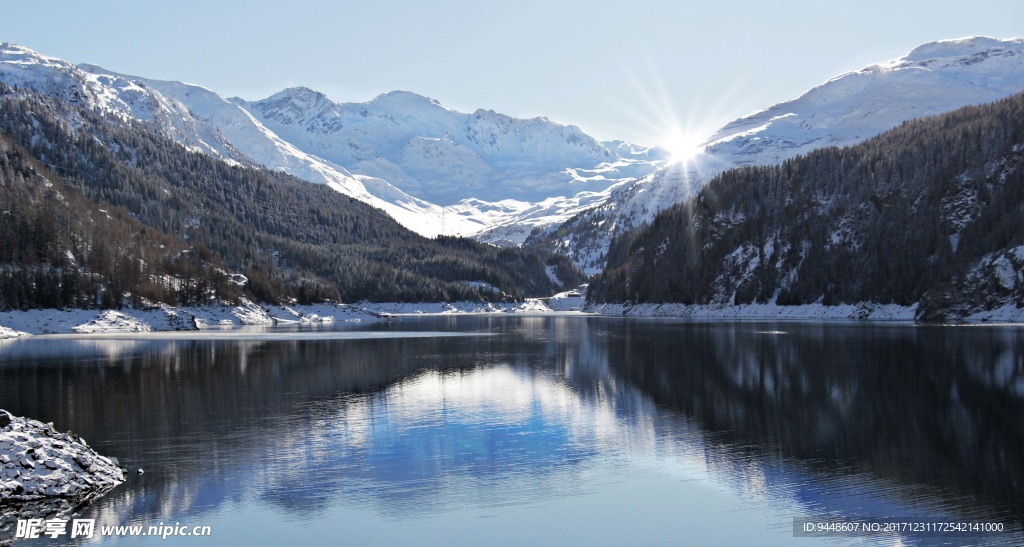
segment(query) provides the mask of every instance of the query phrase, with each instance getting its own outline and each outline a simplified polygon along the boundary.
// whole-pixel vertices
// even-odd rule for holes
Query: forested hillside
[[[135,121],[106,118],[66,103],[0,85],[0,135],[4,135],[4,227],[3,272],[11,279],[47,274],[12,301],[13,288],[4,288],[2,307],[52,306],[51,300],[33,295],[69,290],[62,276],[71,274],[98,284],[80,297],[59,300],[61,306],[120,305],[125,293],[160,300],[191,301],[191,297],[140,288],[150,283],[179,286],[175,273],[155,267],[159,261],[181,261],[184,251],[196,251],[193,266],[209,274],[244,273],[249,281],[239,290],[261,301],[440,301],[470,299],[511,299],[548,294],[582,282],[582,276],[565,258],[491,247],[460,238],[427,239],[399,226],[385,214],[323,186],[310,184],[277,172],[232,165],[186,149]],[[96,265],[104,248],[124,263],[142,264],[125,287]],[[119,225],[109,234],[100,229],[101,208]],[[225,285],[223,297],[236,294]],[[57,207],[62,199],[70,200],[66,208]],[[150,255],[152,249],[164,249],[166,253]],[[556,271],[561,284],[550,278]]]
[[[775,302],[779,304],[836,303],[920,303],[919,318],[954,316],[1008,304],[1024,305],[1024,95],[1017,95],[990,105],[969,107],[944,115],[912,121],[855,147],[822,149],[773,167],[751,167],[729,171],[715,178],[698,195],[659,214],[651,224],[616,239],[610,250],[608,267],[591,285],[589,299],[600,302],[719,304]]]
[[[0,309],[35,307],[60,308],[117,307],[124,301],[117,295],[130,294],[128,301],[138,305],[145,299],[173,304],[193,305],[205,303],[211,298],[228,301],[236,300],[242,293],[238,284],[221,267],[205,247],[194,248],[182,240],[145,226],[132,218],[121,208],[103,209],[66,185],[7,135],[0,136],[0,248]]]

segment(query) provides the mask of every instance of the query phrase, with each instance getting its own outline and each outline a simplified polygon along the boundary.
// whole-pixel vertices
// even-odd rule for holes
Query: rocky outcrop
[[[0,410],[0,504],[56,498],[83,500],[104,494],[125,480],[123,472],[116,461],[96,453],[83,439],[72,433],[62,433],[55,430],[52,424],[44,424],[35,420],[12,416],[4,410]]]

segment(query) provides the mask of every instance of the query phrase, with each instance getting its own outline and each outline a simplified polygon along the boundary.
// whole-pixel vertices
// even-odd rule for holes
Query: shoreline
[[[292,307],[282,306],[261,306],[245,299],[238,305],[217,305],[194,307],[179,307],[163,305],[142,308],[102,309],[41,309],[0,311],[0,340],[35,335],[67,334],[74,335],[212,330],[249,325],[271,325],[275,324],[380,320],[372,312],[360,310],[349,305],[325,304]]]
[[[648,304],[595,304],[586,307],[587,311],[608,315],[619,315],[627,317],[674,317],[700,319],[787,320],[825,320],[844,319],[886,321],[914,321],[918,305],[904,306],[892,304],[883,305],[870,303],[846,304],[831,306],[820,304],[809,304],[790,306],[782,306],[773,304],[721,305],[691,305],[674,303]]]
[[[828,306],[821,304],[808,304],[789,306],[772,304],[720,305],[692,305],[672,303],[652,304],[588,304],[583,311],[603,315],[630,317],[670,317],[700,319],[746,320],[780,320],[803,321],[828,320],[854,320],[911,322],[926,324],[932,322],[917,320],[918,303],[908,306],[863,302],[855,304],[843,304]],[[1024,324],[1024,309],[1008,304],[989,310],[981,311],[958,318],[951,318],[946,322],[972,324],[999,323]]]
[[[320,304],[284,306],[265,306],[246,301],[236,306],[220,305],[197,307],[177,307],[162,305],[143,309],[125,308],[120,310],[44,309],[0,312],[0,340],[39,335],[90,335],[135,334],[183,331],[201,331],[212,336],[218,331],[247,326],[258,326],[378,322],[403,317],[504,314],[512,313],[537,315],[560,314],[588,315],[599,317],[671,318],[719,320],[781,320],[794,321],[849,320],[920,322],[915,318],[918,306],[864,303],[829,306],[818,304],[783,306],[772,304],[725,305],[647,304],[585,304],[582,297],[531,299],[518,303],[496,303],[472,302]],[[1024,309],[1012,304],[950,320],[955,323],[976,324],[1024,324]]]
[[[217,305],[194,307],[179,307],[160,305],[145,308],[101,309],[43,309],[0,311],[0,341],[38,335],[77,335],[140,334],[157,332],[196,331],[215,333],[219,330],[250,326],[260,326],[375,322],[390,320],[395,317],[429,315],[519,313],[552,313],[552,309],[533,299],[518,303],[458,302],[450,303],[382,303],[285,305],[259,305],[247,300],[237,305]]]

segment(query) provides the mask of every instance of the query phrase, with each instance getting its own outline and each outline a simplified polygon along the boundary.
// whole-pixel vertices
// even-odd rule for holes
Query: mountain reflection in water
[[[696,531],[722,493],[723,513],[751,514],[749,530],[735,524],[736,540],[765,543],[790,541],[793,516],[976,518],[1001,521],[1020,530],[1024,465],[1024,331],[1014,328],[977,328],[849,323],[715,323],[571,317],[464,317],[405,321],[371,327],[376,331],[458,331],[488,336],[406,338],[200,341],[136,340],[30,340],[0,345],[0,407],[77,431],[100,451],[144,471],[87,510],[105,523],[215,520],[222,530],[231,529],[231,513],[302,522],[359,514],[366,529],[401,522],[415,539],[416,526],[439,516],[490,517],[490,527],[501,530],[502,516],[574,505],[580,513],[510,531],[512,543],[534,533],[571,540],[590,536],[570,523],[591,523],[604,540],[666,541],[675,534]]]

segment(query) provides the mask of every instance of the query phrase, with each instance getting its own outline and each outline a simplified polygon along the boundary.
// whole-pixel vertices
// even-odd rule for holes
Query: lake
[[[72,430],[130,470],[127,482],[81,512],[101,525],[209,525],[212,538],[168,537],[167,542],[197,545],[308,544],[674,545],[1023,544],[1024,501],[1024,328],[1009,326],[953,326],[858,322],[710,322],[561,315],[510,315],[408,318],[379,324],[239,330],[222,337],[199,332],[113,337],[41,337],[0,343],[0,408]],[[841,519],[850,522],[999,522],[1005,532],[958,535],[897,533],[801,537],[798,527]],[[110,543],[166,543],[158,537],[107,539]]]

